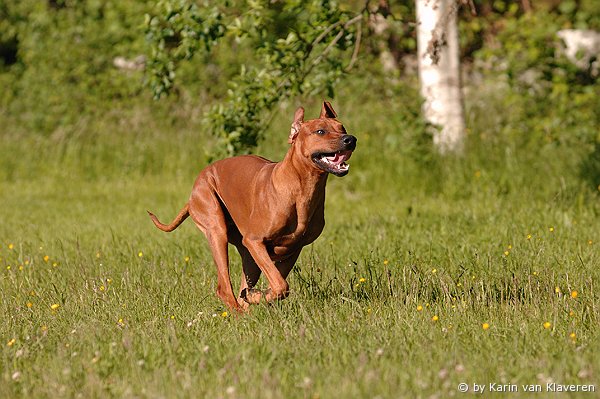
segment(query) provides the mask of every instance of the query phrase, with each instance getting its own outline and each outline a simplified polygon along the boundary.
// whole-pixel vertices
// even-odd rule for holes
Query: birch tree
[[[433,135],[433,142],[440,153],[459,153],[463,151],[465,136],[465,128],[463,102],[461,87],[457,19],[458,4],[456,0],[416,0],[417,36],[419,75],[421,86],[421,93],[424,99],[423,114],[426,120],[434,126]]]

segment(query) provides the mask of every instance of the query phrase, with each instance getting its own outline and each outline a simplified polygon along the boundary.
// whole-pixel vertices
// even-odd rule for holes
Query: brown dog
[[[229,308],[239,310],[246,309],[249,304],[259,303],[263,295],[267,302],[287,297],[289,289],[286,279],[304,246],[313,242],[321,233],[324,227],[325,187],[328,175],[345,176],[350,168],[346,163],[356,146],[356,138],[346,132],[329,102],[324,102],[319,119],[304,121],[304,108],[297,108],[289,137],[290,148],[283,161],[276,163],[260,157],[251,155],[239,156],[218,161],[205,168],[197,178],[188,202],[170,225],[164,225],[152,213],[148,212],[154,223],[161,230],[171,232],[189,216],[208,239],[218,276],[217,294]],[[229,242],[236,247],[242,259],[243,274],[238,300],[234,295],[230,279],[227,247]],[[262,272],[266,275],[270,288],[264,292],[254,289]]]

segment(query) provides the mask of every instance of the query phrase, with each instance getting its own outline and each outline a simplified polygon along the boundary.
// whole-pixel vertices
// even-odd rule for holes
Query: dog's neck
[[[302,193],[305,197],[310,198],[320,197],[324,199],[325,187],[329,173],[315,167],[316,165],[308,164],[306,159],[300,152],[296,145],[292,144],[283,160],[277,164],[276,168],[273,173],[274,183],[281,182],[288,184],[293,184],[294,189]],[[307,161],[312,162],[312,159]]]

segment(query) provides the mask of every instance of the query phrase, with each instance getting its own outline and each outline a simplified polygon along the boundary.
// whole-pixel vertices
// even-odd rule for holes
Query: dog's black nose
[[[352,150],[354,150],[355,149],[357,140],[355,136],[351,135],[343,135],[341,139],[343,144],[345,145],[347,149]]]

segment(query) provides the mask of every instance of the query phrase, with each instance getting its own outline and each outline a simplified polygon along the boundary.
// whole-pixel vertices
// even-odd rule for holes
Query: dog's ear
[[[327,101],[324,101],[323,104],[320,116],[320,118],[335,118],[338,116],[337,115],[331,104]]]
[[[294,117],[294,120],[291,126],[290,135],[289,133],[288,143],[291,144],[294,142],[300,130],[300,127],[304,120],[304,108],[300,107],[296,110]]]

